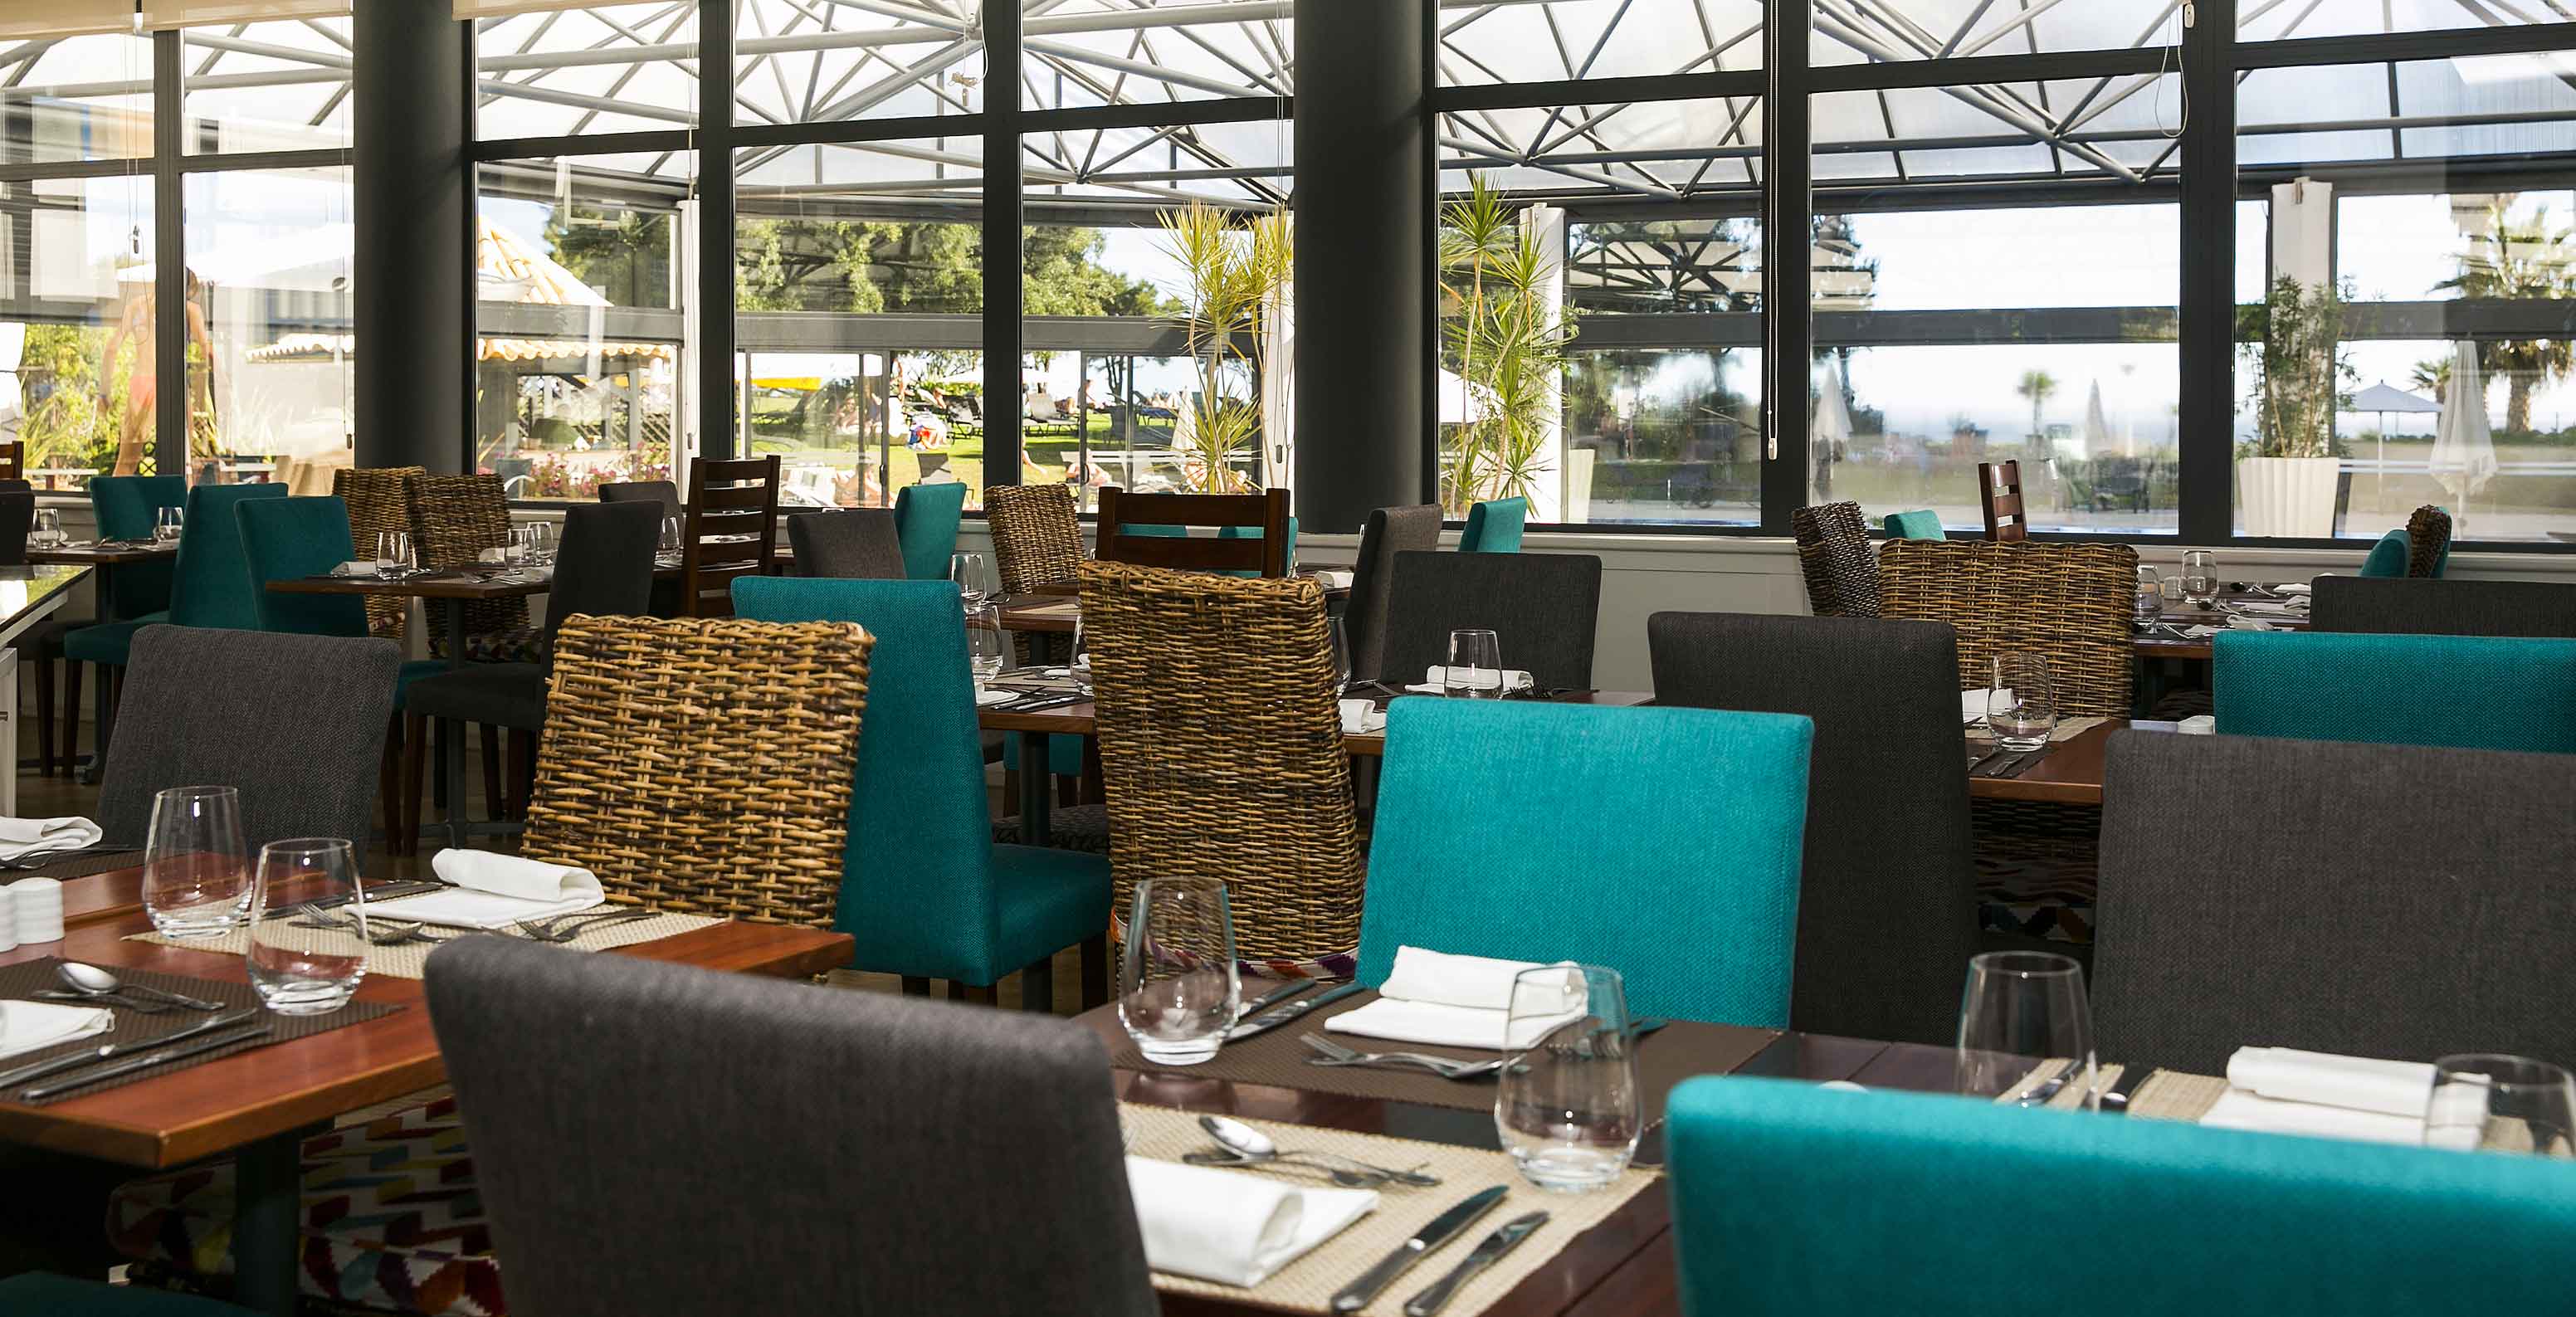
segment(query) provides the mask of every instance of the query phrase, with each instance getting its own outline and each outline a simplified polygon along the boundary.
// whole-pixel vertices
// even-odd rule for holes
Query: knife
[[[51,1074],[194,1036],[243,1024],[254,1018],[258,1012],[252,1007],[215,1017],[159,1037],[120,1044],[107,1044],[91,1050],[37,1062],[0,1073],[0,1089],[9,1088]]]
[[[381,882],[367,885],[363,890],[364,898],[370,901],[389,900],[436,891],[446,886],[443,882],[424,880],[404,880]],[[348,905],[356,898],[349,893],[304,903],[314,909],[329,909]]]
[[[1530,1212],[1507,1223],[1489,1235],[1447,1274],[1407,1301],[1402,1310],[1406,1317],[1432,1317],[1448,1303],[1458,1288],[1500,1259],[1551,1218],[1544,1210]]]
[[[60,1083],[26,1090],[19,1095],[19,1101],[30,1102],[53,1096],[63,1090],[88,1086],[107,1079],[120,1077],[204,1052],[229,1047],[265,1037],[271,1033],[271,1026],[260,1026],[198,1040],[178,1047],[163,1048],[134,1059],[84,1074],[75,1075]]]
[[[1272,1030],[1301,1018],[1316,1009],[1364,990],[1356,981],[1339,985],[1309,999],[1287,1003],[1237,1023],[1228,1033],[1226,1042],[1240,1041]]]
[[[1473,1195],[1442,1213],[1360,1277],[1332,1296],[1329,1307],[1336,1313],[1356,1312],[1372,1301],[1383,1289],[1421,1259],[1444,1244],[1498,1204],[1507,1194],[1507,1186],[1495,1186]]]
[[[2099,1103],[2101,1112],[2124,1115],[2128,1113],[2132,1094],[2160,1071],[2154,1067],[2133,1066],[2124,1068],[2120,1078],[2100,1096]]]
[[[2000,771],[1996,776],[2017,779],[2041,762],[2051,750],[2044,748],[2024,755],[2007,769]]]
[[[1266,1009],[1320,985],[1321,980],[1309,979],[1299,979],[1259,997],[1241,1007],[1237,1017],[1238,1021],[1248,1018]]]

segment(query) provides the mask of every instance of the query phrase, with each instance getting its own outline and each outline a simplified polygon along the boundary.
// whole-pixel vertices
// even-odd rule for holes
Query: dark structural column
[[[1764,529],[1773,534],[1787,534],[1789,514],[1808,500],[1810,409],[1808,390],[1813,373],[1810,111],[1808,92],[1809,33],[1812,23],[1812,0],[1770,0],[1766,7],[1765,65],[1768,81],[1762,158],[1767,178],[1764,219],[1763,323],[1765,336],[1765,459],[1760,469]]]
[[[1016,485],[1022,483],[1022,340],[1024,241],[1020,131],[1021,5],[988,3],[982,7],[986,56],[983,218],[982,222],[984,431],[983,481],[987,485]]]
[[[1294,104],[1295,232],[1295,513],[1309,533],[1354,533],[1374,508],[1427,502],[1435,417],[1430,383],[1435,368],[1432,212],[1436,183],[1429,104],[1434,0],[1295,0],[1296,92]]]
[[[736,457],[743,422],[734,388],[736,374],[734,280],[735,159],[730,144],[734,84],[731,78],[700,78],[698,102],[696,300],[698,335],[696,371],[699,455],[713,461]],[[699,5],[700,69],[734,69],[735,5],[720,3]],[[694,497],[689,474],[675,452],[673,479],[681,484],[684,497]]]
[[[448,4],[370,3],[355,6],[353,141],[353,329],[356,339],[354,429],[357,466],[423,465],[435,473],[465,470],[471,436],[473,377],[473,270],[470,49],[467,24],[451,19]]]
[[[2178,304],[2180,362],[2178,427],[2181,438],[2179,471],[2180,541],[2188,545],[2224,544],[2233,533],[2232,478],[2235,306],[2236,107],[2235,78],[2227,60],[2239,10],[2235,0],[2197,0],[2194,26],[2184,32],[2181,63],[2186,120],[2181,152],[2181,285]]]

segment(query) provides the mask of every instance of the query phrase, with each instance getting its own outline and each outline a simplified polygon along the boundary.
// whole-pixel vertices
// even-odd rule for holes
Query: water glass
[[[2005,653],[1991,660],[1992,676],[1988,693],[1987,723],[2001,748],[2018,752],[2037,751],[2048,744],[2056,725],[2053,671],[2045,657],[2024,653]]]
[[[966,633],[970,663],[976,688],[980,693],[1005,667],[1005,636],[999,624],[998,610],[985,606],[968,612],[966,619]]]
[[[2080,965],[2069,957],[2045,953],[1997,951],[1972,958],[1962,1001],[1956,1058],[1956,1088],[1960,1093],[1990,1099],[2002,1097],[2045,1061],[2073,1061],[2067,1084],[2078,1087],[2082,1109],[2098,1110],[2099,1087],[2088,1001]],[[2021,1106],[2044,1106],[2063,1091],[2048,1082],[2030,1087],[2018,1101]]]
[[[969,612],[976,611],[994,592],[990,569],[983,554],[974,552],[954,552],[951,558],[949,578],[958,588],[962,606]]]
[[[2142,565],[2136,569],[2135,577],[2134,620],[2141,625],[2154,625],[2161,620],[2164,601],[2160,576],[2156,568]]]
[[[375,552],[375,571],[380,578],[393,579],[403,575],[411,567],[412,553],[409,535],[402,531],[384,531],[377,534]]]
[[[1353,670],[1345,620],[1337,616],[1328,618],[1330,658],[1335,676],[1335,689],[1339,691],[1347,688],[1352,680]]]
[[[2424,1139],[2428,1146],[2465,1150],[2510,1151],[2563,1159],[2576,1157],[2576,1080],[2561,1066],[2511,1055],[2467,1054],[2437,1059]]]
[[[2219,586],[2214,554],[2206,550],[2189,550],[2183,554],[2182,586],[2185,598],[2193,607],[2209,608],[2217,597]]]
[[[1240,986],[1225,885],[1219,880],[1200,878],[1157,878],[1137,882],[1127,923],[1119,999],[1120,1021],[1147,1060],[1157,1065],[1182,1066],[1197,1064],[1215,1056],[1236,1019],[1240,1002]]]
[[[183,509],[173,506],[156,508],[154,531],[154,540],[159,543],[174,543],[179,539],[184,520]]]
[[[142,889],[142,902],[157,931],[176,940],[224,936],[244,923],[253,895],[238,790],[227,786],[187,786],[164,789],[155,796],[149,823]]]
[[[1628,1166],[1643,1131],[1643,1105],[1621,979],[1617,971],[1597,966],[1554,965],[1521,971],[1514,981],[1505,1036],[1514,1049],[1500,1076],[1494,1112],[1500,1142],[1526,1180],[1543,1190],[1586,1192],[1609,1184]]]
[[[676,554],[683,550],[683,537],[681,520],[676,517],[665,517],[662,522],[657,552],[664,554]]]
[[[326,1014],[348,1003],[366,974],[367,910],[359,885],[355,850],[349,839],[306,838],[269,843],[260,850],[246,957],[249,980],[264,1004],[282,1015]],[[313,919],[308,903],[335,899],[342,902],[317,918],[338,927],[307,927],[297,921]]]
[[[1504,677],[1497,633],[1491,630],[1464,629],[1451,631],[1447,661],[1443,673],[1444,694],[1450,697],[1477,698],[1501,698],[1504,693]]]
[[[52,548],[61,545],[66,537],[63,529],[59,510],[52,508],[40,508],[35,513],[30,537],[31,543],[40,548]]]

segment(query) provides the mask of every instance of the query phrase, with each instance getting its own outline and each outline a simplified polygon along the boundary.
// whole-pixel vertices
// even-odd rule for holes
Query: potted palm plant
[[[2357,375],[2340,346],[2344,293],[2330,282],[2306,289],[2295,277],[2283,276],[2273,286],[2248,339],[2260,367],[2249,400],[2257,414],[2257,438],[2239,447],[2236,474],[2245,534],[2256,537],[2325,538],[2332,535],[2340,465],[2333,424]]]
[[[1260,383],[1270,368],[1271,319],[1279,313],[1293,267],[1293,238],[1287,213],[1274,211],[1242,223],[1223,210],[1195,201],[1184,208],[1160,212],[1164,248],[1188,278],[1183,313],[1178,319],[1200,379],[1196,396],[1186,401],[1175,424],[1174,447],[1182,452],[1184,480],[1192,492],[1239,492],[1253,485],[1233,464],[1258,451],[1263,429]]]
[[[1443,288],[1443,366],[1460,377],[1465,409],[1443,449],[1440,495],[1448,516],[1461,516],[1477,500],[1535,496],[1541,479],[1552,478],[1559,393],[1575,329],[1571,314],[1547,304],[1546,285],[1556,277],[1549,255],[1496,188],[1483,175],[1471,175],[1469,195],[1444,207],[1439,248]]]

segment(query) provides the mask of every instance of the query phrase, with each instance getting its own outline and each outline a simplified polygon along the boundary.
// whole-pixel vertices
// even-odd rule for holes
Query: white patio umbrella
[[[1821,498],[1830,496],[1832,463],[1852,437],[1853,424],[1844,393],[1842,375],[1835,362],[1828,361],[1819,382],[1811,432],[1815,466],[1815,493]]]
[[[2080,433],[2083,457],[2089,458],[2107,450],[2111,437],[2104,409],[2099,381],[2095,380],[2091,385],[2087,407]]]
[[[2442,412],[2441,404],[2393,387],[2382,381],[2356,394],[2348,410],[2354,413],[2370,413],[2378,416],[2378,465],[2377,485],[2384,507],[2386,416],[2390,414],[2425,414]]]
[[[2498,465],[2485,405],[2485,386],[2479,371],[2474,343],[2463,341],[2456,344],[2450,381],[2447,387],[2429,463],[2430,474],[2461,504],[2456,520],[2465,525],[2467,501],[2497,473]]]
[[[1294,296],[1292,287],[1284,285],[1272,296],[1265,322],[1264,354],[1268,367],[1260,383],[1264,449],[1260,473],[1265,487],[1285,487],[1293,484],[1294,374]]]

